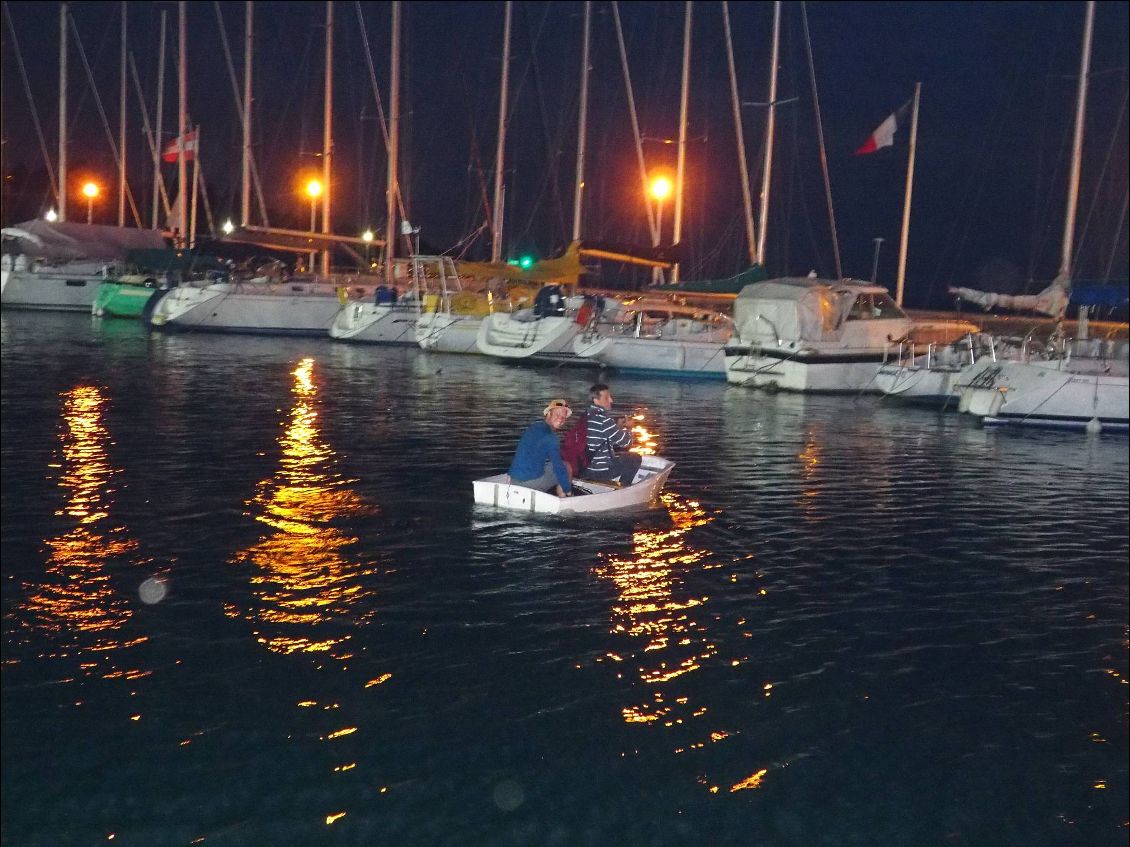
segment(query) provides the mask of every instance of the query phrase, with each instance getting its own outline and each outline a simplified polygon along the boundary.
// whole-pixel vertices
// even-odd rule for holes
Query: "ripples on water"
[[[471,505],[470,481],[506,465],[520,430],[551,396],[582,402],[590,374],[304,340],[146,334],[138,325],[67,316],[4,314],[0,320],[3,380],[3,843],[16,845],[113,844],[1113,844],[1127,841],[1127,439],[983,430],[963,420],[862,399],[763,395],[722,385],[611,378],[619,407],[635,411],[640,440],[678,463],[659,507],[596,519],[530,517]]]

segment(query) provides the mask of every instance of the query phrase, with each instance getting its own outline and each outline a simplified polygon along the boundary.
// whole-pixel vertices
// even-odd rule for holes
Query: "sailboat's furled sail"
[[[1071,292],[1062,281],[1057,279],[1040,293],[1032,295],[1008,295],[960,287],[949,287],[948,292],[952,295],[980,306],[987,311],[995,307],[1021,311],[1035,311],[1060,319],[1064,316]]]

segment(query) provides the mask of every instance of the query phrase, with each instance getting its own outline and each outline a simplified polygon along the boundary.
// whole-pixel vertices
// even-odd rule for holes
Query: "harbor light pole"
[[[310,231],[312,237],[314,233],[316,225],[316,216],[317,200],[321,196],[323,187],[321,181],[314,179],[310,179],[306,185],[306,192],[310,199],[310,210],[311,214],[310,225]],[[311,251],[309,260],[310,264],[310,272],[313,273],[314,264],[316,260],[316,251]]]
[[[656,202],[656,230],[658,234],[657,247],[662,245],[662,218],[663,204],[666,198],[670,196],[672,189],[672,184],[670,179],[662,175],[658,175],[652,178],[649,188],[649,193]],[[660,275],[660,270],[657,266],[653,271],[653,284],[658,284]]]
[[[361,236],[365,244],[366,254],[366,271],[371,270],[371,245],[374,239],[374,232],[370,229],[366,229]]]
[[[99,186],[96,183],[87,181],[82,187],[82,193],[87,199],[87,223],[92,224],[92,208],[93,202],[98,196],[100,192]]]

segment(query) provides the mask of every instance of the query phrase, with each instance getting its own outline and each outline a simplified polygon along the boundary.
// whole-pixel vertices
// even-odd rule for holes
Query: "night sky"
[[[875,237],[883,237],[877,280],[894,287],[909,133],[900,132],[893,147],[859,158],[852,152],[923,83],[906,292],[908,306],[946,306],[945,286],[953,284],[1016,292],[1042,289],[1058,267],[1084,11],[1084,3],[815,3],[807,14],[844,275],[869,278]],[[503,3],[403,3],[401,180],[410,218],[432,250],[450,250],[481,227],[492,191],[503,16]],[[547,256],[567,244],[571,235],[582,3],[514,3],[505,253]],[[298,191],[302,174],[321,170],[324,3],[259,1],[255,6],[255,145],[271,225],[303,228],[309,225],[309,203]],[[748,263],[720,3],[695,3],[684,241],[684,279],[729,276]],[[1101,2],[1097,8],[1076,244],[1075,279],[1127,278],[1127,2]],[[783,16],[778,117],[767,260],[769,275],[835,273],[800,4],[786,3]],[[594,11],[584,235],[587,239],[645,243],[647,230],[610,6],[597,2]],[[379,136],[355,3],[336,2],[334,230],[347,235],[383,226],[386,156]],[[683,3],[631,2],[620,6],[648,167],[674,170],[679,109]],[[203,134],[202,164],[217,220],[238,216],[241,132],[212,3],[189,3],[189,111]],[[4,224],[39,215],[54,204],[7,23],[3,33]],[[732,3],[731,14],[746,136],[756,208],[766,112],[771,3]],[[58,6],[48,3],[7,2],[53,165],[57,147]],[[76,48],[70,57],[70,219],[86,217],[76,184],[87,175],[113,187],[117,170]],[[83,2],[71,6],[115,139],[117,135],[119,3]],[[153,120],[160,9],[169,10],[165,141],[176,135],[175,3],[128,3],[130,43]],[[130,181],[148,225],[152,178],[132,82],[128,105]],[[363,3],[383,104],[388,105],[390,4]],[[243,3],[220,3],[238,76],[243,71]],[[97,204],[96,222],[116,223],[117,200],[112,191]],[[489,255],[488,233],[464,244],[468,259]],[[669,240],[673,206],[663,212]]]

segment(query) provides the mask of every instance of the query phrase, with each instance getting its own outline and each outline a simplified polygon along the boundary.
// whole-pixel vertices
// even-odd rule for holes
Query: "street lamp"
[[[45,215],[45,219],[49,222],[56,222],[58,219],[58,214],[54,208],[50,208]]]
[[[371,270],[371,244],[374,239],[374,234],[371,229],[366,229],[361,236],[366,248],[366,261],[367,269]]]
[[[321,196],[323,188],[322,183],[318,180],[312,179],[307,182],[305,189],[307,194],[310,198],[311,204],[311,212],[310,233],[314,234],[316,223],[316,207],[317,199]],[[312,273],[316,257],[316,251],[311,251],[310,258],[310,269]]]
[[[234,226],[233,222],[229,219],[227,219],[222,226],[222,230],[225,235],[230,235],[234,230]]]
[[[95,182],[88,182],[84,183],[81,189],[82,193],[87,199],[87,208],[88,212],[87,219],[88,224],[92,223],[92,206],[94,199],[98,197],[100,191],[99,187]]]

